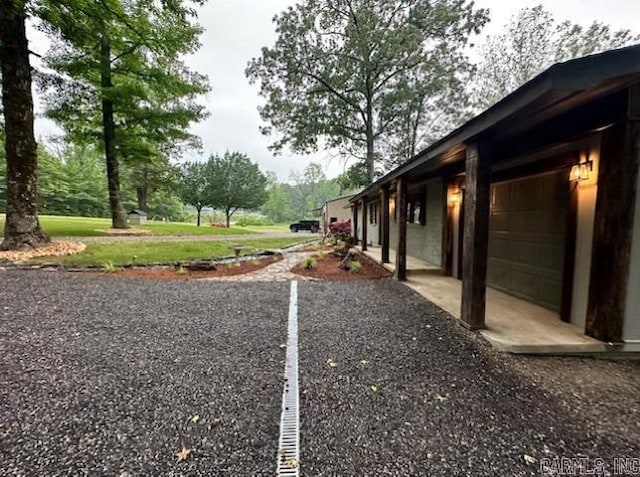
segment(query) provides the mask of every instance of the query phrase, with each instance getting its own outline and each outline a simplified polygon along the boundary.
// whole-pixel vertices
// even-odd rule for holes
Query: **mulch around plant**
[[[233,263],[217,265],[216,270],[204,271],[191,271],[187,270],[180,274],[176,268],[140,268],[122,269],[112,273],[101,272],[100,275],[118,278],[128,278],[162,280],[190,280],[230,276],[245,274],[253,272],[264,268],[283,259],[280,255],[249,261],[243,261],[238,264]],[[90,273],[96,274],[94,272],[85,272]]]
[[[323,259],[316,260],[315,266],[311,269],[305,269],[302,263],[297,264],[291,271],[298,275],[314,278],[321,280],[338,280],[343,281],[366,280],[387,278],[392,275],[388,270],[370,260],[368,257],[358,254],[356,258],[362,266],[361,270],[357,273],[353,273],[347,270],[341,269],[339,266],[341,259],[336,256],[332,253],[327,253]]]

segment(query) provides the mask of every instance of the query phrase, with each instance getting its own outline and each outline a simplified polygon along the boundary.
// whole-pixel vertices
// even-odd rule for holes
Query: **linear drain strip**
[[[277,476],[300,476],[299,463],[300,455],[299,448],[300,439],[299,426],[299,400],[298,377],[298,312],[297,281],[292,281],[291,285],[288,324],[288,334],[285,370],[285,380],[283,392],[279,447],[277,466]]]

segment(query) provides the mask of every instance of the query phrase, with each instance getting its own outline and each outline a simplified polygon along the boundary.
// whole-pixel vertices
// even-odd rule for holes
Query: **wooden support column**
[[[640,87],[630,89],[628,120],[620,122],[603,133],[600,158],[591,265],[591,272],[585,334],[606,342],[618,342],[622,340],[629,271],[637,189],[637,179],[640,157]]]
[[[362,200],[362,251],[367,251],[367,239],[368,217],[367,218],[368,209],[367,198],[365,196]]]
[[[396,207],[398,232],[398,236],[396,252],[396,261],[395,278],[399,281],[406,281],[406,248],[407,226],[407,183],[405,178],[400,178],[397,180],[396,193]]]
[[[466,183],[464,219],[464,236],[462,264],[462,296],[461,315],[462,323],[467,327],[474,330],[484,328],[485,324],[486,288],[490,207],[490,181],[491,177],[490,158],[487,147],[480,143],[472,143],[467,146],[466,155]]]
[[[390,199],[390,190],[388,185],[382,188],[381,198],[382,214],[381,226],[382,248],[381,252],[382,254],[382,263],[390,263],[389,255],[390,256],[389,250],[390,246],[390,209],[389,205]]]
[[[359,223],[358,214],[359,213],[358,208],[358,202],[354,202],[352,206],[353,215],[352,226],[353,245],[358,245],[358,227]]]

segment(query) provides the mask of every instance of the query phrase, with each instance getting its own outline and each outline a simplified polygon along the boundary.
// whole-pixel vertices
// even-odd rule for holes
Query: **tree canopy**
[[[380,143],[393,137],[406,125],[406,105],[418,101],[416,95],[437,95],[459,84],[458,76],[468,69],[468,62],[462,52],[470,34],[478,31],[487,20],[487,13],[465,0],[443,0],[436,3],[413,0],[306,0],[275,17],[278,39],[272,48],[264,48],[260,57],[251,61],[246,72],[251,81],[260,83],[262,96],[267,100],[260,112],[267,125],[263,133],[278,135],[272,147],[278,151],[286,145],[298,152],[316,151],[320,145],[339,150],[357,159],[365,167],[367,180],[372,181],[377,173],[376,167],[380,162]]]
[[[609,26],[597,21],[586,27],[570,21],[558,21],[541,5],[530,8],[524,8],[514,15],[502,32],[488,37],[481,49],[481,60],[475,80],[475,103],[478,110],[486,109],[555,63],[633,44],[640,42],[640,35],[636,35],[628,30],[614,30]]]
[[[223,210],[225,214],[227,227],[229,227],[232,215],[239,209],[257,209],[267,201],[267,178],[260,170],[257,164],[252,162],[247,155],[237,152],[226,152],[221,156],[217,155],[211,156],[206,165],[206,193],[208,200],[208,205]]]
[[[206,117],[205,109],[194,100],[209,89],[205,77],[189,71],[181,61],[181,55],[192,52],[199,46],[198,39],[202,29],[193,22],[194,12],[186,7],[186,1],[156,2],[150,0],[120,1],[114,0],[98,2],[75,0],[77,1],[45,4],[41,12],[46,28],[59,39],[47,56],[46,64],[58,74],[44,76],[42,84],[46,91],[47,115],[64,127],[68,141],[78,144],[99,145],[105,153],[113,227],[126,226],[120,194],[120,161],[124,161],[147,170],[165,162],[168,156],[188,147],[199,146],[199,140],[188,131],[189,125]],[[140,183],[141,199],[148,184]]]

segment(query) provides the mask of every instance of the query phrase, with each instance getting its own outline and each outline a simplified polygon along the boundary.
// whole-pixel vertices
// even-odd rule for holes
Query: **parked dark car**
[[[320,229],[320,224],[318,220],[300,220],[299,222],[291,224],[289,228],[291,232],[296,233],[302,230],[307,230],[313,233],[317,233]]]

